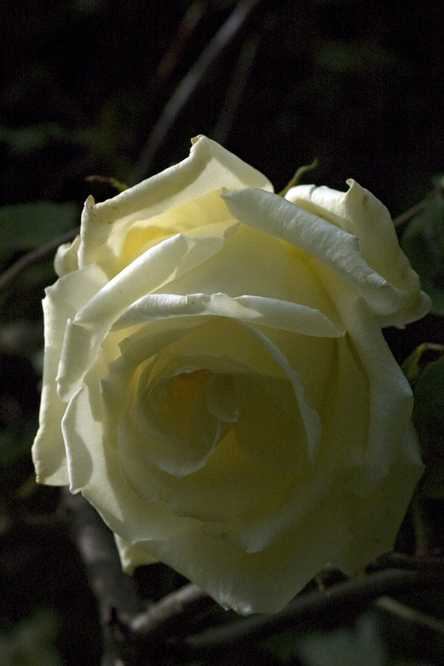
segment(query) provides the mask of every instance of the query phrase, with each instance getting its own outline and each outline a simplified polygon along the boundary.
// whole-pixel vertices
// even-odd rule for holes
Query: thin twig
[[[427,206],[428,199],[424,199],[403,213],[394,218],[393,222],[396,227],[400,226],[409,220],[417,214]]]
[[[441,634],[444,634],[444,622],[414,609],[388,596],[383,596],[375,601],[375,605],[403,619],[429,628]]]
[[[412,556],[401,553],[392,552],[394,553],[387,553],[377,558],[366,570],[372,572],[377,570],[393,568],[414,571],[432,576],[436,579],[444,580],[444,557],[429,555],[416,555]]]
[[[163,109],[159,118],[155,124],[142,152],[139,160],[133,172],[128,180],[129,185],[133,185],[141,181],[147,173],[153,158],[177,117],[215,59],[235,35],[259,0],[240,0],[231,14],[204,49],[197,61],[191,68],[182,80]]]
[[[86,569],[91,588],[95,595],[99,608],[103,632],[104,652],[102,666],[114,666],[119,663],[123,665],[132,663],[132,659],[127,660],[127,654],[132,648],[128,635],[128,620],[141,609],[134,580],[123,572],[112,532],[108,528],[92,506],[80,494],[72,495],[64,488],[64,507],[68,514],[69,524],[73,531],[73,535]]]
[[[283,611],[274,615],[264,615],[253,617],[225,627],[208,630],[199,635],[191,636],[185,641],[184,649],[188,648],[190,657],[217,652],[231,647],[241,641],[254,643],[290,626],[299,631],[304,631],[320,623],[336,617],[340,620],[344,612],[358,612],[378,597],[392,594],[399,590],[410,589],[418,585],[425,586],[429,584],[436,588],[436,581],[412,571],[387,570],[375,573],[362,580],[352,580],[335,585],[326,592],[317,591],[297,596]]]
[[[168,638],[174,635],[183,635],[189,632],[189,623],[212,610],[223,611],[214,600],[200,589],[197,585],[190,583],[169,594],[153,605],[144,613],[137,615],[131,622],[130,627],[132,631],[140,636],[149,635],[151,641]],[[190,631],[196,631],[196,625]]]
[[[160,82],[165,82],[174,70],[189,40],[204,14],[205,4],[202,0],[195,0],[188,8],[183,17],[176,34],[162,58],[155,72],[151,86],[153,86]]]
[[[68,231],[55,239],[24,255],[8,268],[0,277],[0,293],[6,291],[25,270],[30,266],[44,260],[48,259],[57,249],[62,244],[72,241],[80,231],[80,226]]]
[[[212,138],[223,145],[227,139],[235,118],[237,109],[241,100],[248,76],[252,68],[259,44],[259,36],[257,34],[247,40],[242,46],[240,54],[230,83],[227,89],[222,109],[216,122],[215,127],[212,133]]]

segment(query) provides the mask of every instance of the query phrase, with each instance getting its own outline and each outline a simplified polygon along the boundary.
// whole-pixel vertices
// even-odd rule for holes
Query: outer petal
[[[57,395],[56,377],[65,333],[67,318],[74,317],[77,311],[98,291],[106,284],[106,277],[97,266],[93,265],[81,271],[77,271],[59,279],[54,285],[46,290],[46,297],[43,302],[45,321],[45,358],[42,395],[40,410],[40,425],[33,448],[33,455],[38,481],[51,485],[64,485],[69,483],[66,470],[65,446],[61,430],[61,421],[67,405]]]
[[[420,459],[418,443],[416,435],[411,424],[407,424],[406,430],[399,443],[399,447],[389,472],[369,496],[360,498],[354,493],[346,499],[349,516],[350,531],[353,538],[338,560],[332,563],[345,572],[354,575],[368,563],[382,553],[392,549],[401,521],[407,510],[412,494],[411,489],[415,487],[423,471],[423,466]]]
[[[82,217],[82,243],[80,248],[79,261],[81,266],[119,256],[123,241],[129,229],[138,221],[143,220],[150,224],[153,218],[184,203],[223,188],[229,190],[246,187],[259,187],[273,192],[273,187],[265,176],[207,137],[201,136],[196,138],[189,157],[181,162],[104,202],[95,205],[92,197],[86,202]]]
[[[405,307],[409,300],[410,294],[391,285],[367,264],[360,251],[357,237],[348,233],[319,217],[298,207],[274,194],[251,188],[222,195],[232,215],[242,223],[263,231],[290,243],[323,262],[354,287],[367,301],[375,313],[386,320]]]
[[[348,233],[357,236],[360,250],[365,261],[395,287],[408,293],[410,297],[407,303],[393,316],[386,320],[381,320],[382,326],[391,325],[402,326],[423,317],[430,308],[430,300],[427,295],[420,291],[419,279],[399,245],[392,219],[388,210],[376,197],[351,178],[346,183],[350,186],[348,192],[341,192],[325,187],[316,187],[312,185],[304,185],[291,188],[286,195],[287,199],[298,206],[337,225]]]
[[[136,546],[133,546],[119,536],[115,534],[114,537],[119,554],[123,570],[130,575],[133,573],[136,567],[156,563],[158,560]]]
[[[298,532],[292,532],[272,547],[250,554],[237,547],[201,532],[199,526],[176,534],[171,540],[141,540],[134,543],[137,548],[167,564],[197,584],[226,608],[231,608],[241,614],[260,613],[272,613],[281,610],[306,584],[320,570],[336,559],[344,544],[351,541],[343,512],[335,497],[331,497],[329,502],[319,511],[309,515],[305,521],[300,524]],[[319,543],[319,535],[322,535],[322,548]]]
[[[78,235],[71,243],[67,243],[58,247],[54,261],[54,266],[56,274],[60,277],[72,272],[78,270],[78,252],[81,240],[80,235]]]
[[[317,261],[313,261],[313,269],[318,273],[337,308],[343,320],[349,335],[355,347],[369,383],[370,398],[369,402],[370,414],[365,455],[361,469],[348,487],[352,492],[364,497],[369,495],[393,468],[404,449],[404,434],[409,426],[413,400],[411,389],[402,371],[394,358],[370,309],[364,300],[358,297],[348,285],[343,283],[334,273]],[[417,481],[422,474],[423,468],[417,448],[416,457],[412,458],[412,447],[408,447],[408,466],[415,466]],[[406,484],[406,502],[411,497],[411,486]],[[400,487],[399,494],[403,494]]]
[[[173,278],[186,272],[208,259],[222,248],[225,242],[225,236],[229,236],[232,231],[231,224],[222,236],[191,238],[180,235],[175,236],[157,245],[136,260],[105,286],[78,311],[73,321],[68,323],[57,380],[61,397],[67,400],[80,388],[84,375],[92,364],[100,346],[112,325],[132,303],[146,294],[159,288]]]

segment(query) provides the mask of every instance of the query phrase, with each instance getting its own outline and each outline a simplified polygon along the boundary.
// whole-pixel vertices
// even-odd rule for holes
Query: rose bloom
[[[68,486],[86,497],[114,532],[124,569],[161,560],[211,594],[222,605],[242,613],[279,611],[319,571],[330,564],[353,576],[378,555],[390,549],[423,468],[410,421],[413,394],[383,337],[381,326],[402,326],[423,316],[431,305],[398,242],[389,212],[373,195],[350,179],[347,193],[306,185],[290,188],[285,198],[273,193],[272,186],[263,175],[208,138],[198,136],[186,160],[103,203],[85,202],[80,237],[59,249],[54,263],[60,279],[47,289],[45,301],[45,355],[40,425],[32,452],[39,483]]]

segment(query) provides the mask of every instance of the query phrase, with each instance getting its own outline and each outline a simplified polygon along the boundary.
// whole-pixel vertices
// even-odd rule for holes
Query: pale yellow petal
[[[221,249],[225,241],[224,237],[214,237],[195,239],[179,235],[161,243],[148,251],[107,284],[78,311],[74,319],[68,323],[57,380],[59,395],[68,400],[81,385],[84,376],[94,359],[100,346],[112,325],[133,302],[177,276],[206,261]]]
[[[231,298],[226,294],[218,293],[216,294],[189,294],[185,296],[166,294],[148,295],[134,302],[114,324],[113,330],[120,330],[126,327],[144,323],[157,319],[193,316],[216,316],[227,317],[267,327],[278,328],[290,332],[319,337],[338,337],[343,335],[343,331],[338,331],[332,322],[319,311],[306,306],[277,299],[273,299],[247,295]]]
[[[147,221],[167,211],[217,190],[221,192],[223,187],[229,190],[245,187],[257,187],[273,191],[272,185],[265,176],[210,139],[201,136],[191,149],[190,156],[181,162],[104,202],[96,204],[92,198],[86,202],[82,218],[82,242],[80,250],[80,265],[105,261],[110,257],[119,255],[126,235],[133,225],[141,220]]]
[[[78,252],[80,244],[80,235],[77,235],[75,239],[70,243],[62,244],[57,250],[54,261],[54,266],[56,274],[60,277],[79,269],[78,260]]]
[[[286,196],[289,201],[337,225],[348,233],[357,236],[361,253],[366,262],[396,288],[407,292],[410,297],[407,303],[397,312],[381,318],[381,325],[386,326],[391,325],[402,326],[423,317],[430,308],[429,298],[421,291],[419,279],[399,245],[392,219],[388,210],[375,196],[352,179],[346,181],[349,186],[348,192],[341,192],[325,187],[316,187],[312,185],[302,185],[290,189]]]
[[[65,447],[60,424],[67,404],[58,397],[56,380],[65,333],[66,323],[69,317],[74,317],[77,311],[99,290],[103,287],[106,281],[105,277],[97,266],[90,266],[81,271],[71,272],[46,290],[46,297],[43,302],[45,325],[45,357],[40,410],[40,426],[33,447],[33,455],[38,481],[51,485],[62,485],[68,483],[66,464]]]
[[[323,219],[273,194],[260,190],[250,188],[223,195],[228,207],[235,218],[251,227],[262,230],[299,248],[321,261],[333,270],[356,289],[368,302],[377,315],[387,317],[400,310],[408,304],[410,297],[409,293],[392,285],[369,266],[362,256],[357,237],[348,233]]]
[[[159,561],[155,558],[154,558],[138,547],[132,545],[117,535],[115,533],[114,537],[123,569],[127,574],[131,575],[136,567],[155,563]]]

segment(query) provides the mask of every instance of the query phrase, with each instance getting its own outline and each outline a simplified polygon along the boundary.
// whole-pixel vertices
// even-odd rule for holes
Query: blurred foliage
[[[442,47],[443,3],[437,0],[426,3],[374,0],[311,0],[307,2],[262,0],[204,74],[186,103],[175,108],[165,139],[154,153],[144,175],[150,175],[187,156],[190,137],[204,132],[265,173],[281,190],[299,165],[319,161],[307,179],[341,189],[350,176],[375,193],[396,214],[415,207],[401,226],[403,246],[433,300],[433,314],[401,331],[390,330],[385,333],[398,361],[406,360],[405,369],[415,391],[414,422],[421,438],[427,470],[418,495],[420,519],[426,524],[428,554],[442,555],[444,544],[444,358],[435,347],[444,343],[444,185],[440,175],[429,193],[431,176],[444,170],[444,52]],[[161,9],[153,0],[42,0],[4,1],[0,15],[2,69],[0,73],[0,266],[5,271],[17,260],[78,224],[80,209],[88,193],[103,201],[132,178],[163,109],[235,6],[235,0],[163,0]],[[80,559],[60,514],[60,489],[35,486],[29,451],[37,424],[42,355],[41,300],[46,286],[55,280],[52,257],[31,264],[9,289],[0,292],[0,648],[0,663],[42,666],[97,666],[101,662],[102,638],[96,605]],[[267,664],[425,666],[444,662],[444,644],[439,632],[372,609],[360,618],[349,612],[342,628],[317,627],[304,638],[291,628],[262,643],[257,652],[222,655],[216,663]],[[161,564],[137,573],[141,596],[148,601],[159,598],[184,581]],[[437,584],[435,593],[407,595],[402,602],[437,618],[444,618],[442,586]],[[414,509],[407,516],[399,542],[407,552],[416,552],[418,532]]]
[[[303,658],[306,666],[353,666],[383,666],[386,662],[381,636],[376,618],[371,615],[363,615],[353,629],[339,629],[329,634],[309,635],[301,641],[297,651]]]
[[[413,414],[413,422],[419,436],[426,468],[426,472],[420,485],[421,495],[429,499],[444,500],[444,345],[423,344],[414,351],[403,364],[404,371],[414,389],[415,400]],[[439,356],[433,360],[433,356]]]
[[[7,636],[0,634],[0,663],[4,666],[62,666],[62,662],[54,645],[57,631],[56,619],[51,611],[42,611],[32,617],[23,621]]]
[[[444,315],[444,176],[434,176],[434,190],[427,195],[419,210],[408,222],[401,238],[401,245],[411,262],[413,267],[421,277],[422,286],[432,299],[432,313],[439,315]]]
[[[34,249],[39,246],[52,240],[66,231],[79,221],[79,209],[73,204],[58,204],[46,201],[31,203],[0,207],[0,246],[3,256],[0,260],[5,263],[10,253]]]

